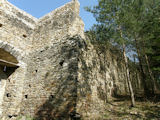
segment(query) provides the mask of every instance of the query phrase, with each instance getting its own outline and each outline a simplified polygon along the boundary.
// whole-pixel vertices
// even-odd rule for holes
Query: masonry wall
[[[40,51],[33,53],[28,56],[27,62],[28,66],[24,85],[24,97],[26,94],[27,98],[23,97],[20,114],[23,115],[29,115],[38,119],[48,119],[46,120],[53,119],[67,119],[70,117],[70,113],[71,113],[75,110],[77,95],[77,73],[78,65],[77,58],[79,53],[78,52],[79,46],[78,48],[77,42],[79,42],[74,39],[69,37],[66,37],[61,40],[62,42],[58,44],[54,44],[48,48],[43,49]]]
[[[9,3],[7,1],[3,0],[0,3],[0,22],[1,26],[0,28],[0,32],[4,34],[0,34],[0,41],[4,41],[10,44],[18,49],[24,50],[27,51],[31,46],[31,40],[30,35],[32,34],[34,27],[36,23],[36,18],[34,18],[26,13],[20,10]]]
[[[72,1],[50,13],[39,20],[38,25],[35,29],[35,33],[33,35],[33,52],[29,54],[26,58],[26,64],[31,66],[28,66],[24,86],[25,95],[27,95],[27,99],[23,98],[21,110],[21,115],[27,114],[34,117],[38,119],[65,119],[69,118],[71,113],[75,110],[76,103],[77,77],[77,68],[78,64],[77,60],[78,54],[78,49],[77,44],[79,40],[75,40],[73,36],[75,35],[84,36],[84,25],[82,21],[79,16],[79,2]]]
[[[31,44],[31,41],[29,37],[33,30],[34,19],[27,14],[18,9],[9,3],[5,0],[1,0],[0,3],[0,44],[1,52],[0,59],[2,60],[6,60],[9,62],[15,62],[10,59],[11,58],[16,58],[18,62],[17,66],[19,66],[19,68],[17,69],[13,67],[8,66],[8,65],[2,65],[2,70],[3,70],[5,66],[7,66],[6,68],[6,72],[3,74],[6,74],[6,78],[1,79],[1,95],[0,99],[2,99],[1,102],[0,109],[1,107],[1,116],[2,118],[2,115],[4,120],[11,119],[11,117],[16,117],[19,113],[19,106],[21,103],[22,94],[23,90],[23,84],[25,76],[25,64],[23,61],[23,59],[25,55],[28,51]],[[6,52],[7,54],[3,55],[2,54]],[[5,58],[5,55],[7,59],[3,59],[4,56]]]
[[[0,85],[0,94],[1,92],[0,97],[0,116],[2,114],[3,108],[2,106],[4,93],[5,91],[6,81],[7,75],[3,72],[3,68],[1,66],[0,68],[0,82],[1,80]]]
[[[83,33],[84,29],[84,25],[79,15],[79,2],[73,1],[59,8],[38,20],[19,10],[6,1],[0,4],[4,5],[1,10],[3,14],[1,22],[4,23],[1,27],[1,33],[3,33],[0,38],[3,42],[2,41],[3,46],[8,46],[9,50],[6,51],[9,52],[14,56],[13,52],[11,48],[15,49],[21,53],[15,56],[19,63],[21,60],[22,64],[16,69],[14,73],[9,76],[6,80],[6,84],[4,96],[3,101],[3,112],[1,117],[5,120],[10,119],[15,119],[20,116],[28,116],[35,117],[38,119],[69,118],[71,113],[75,110],[76,99],[77,69],[77,62],[78,50],[77,43],[79,42],[71,38],[75,35],[80,35],[84,37]],[[19,56],[21,56],[19,60]]]
[[[78,95],[77,101],[76,112],[81,115],[83,119],[103,119],[103,116],[106,108],[106,104],[110,103],[113,97],[119,96],[122,95],[129,95],[128,85],[127,82],[126,71],[124,63],[121,52],[114,48],[106,48],[108,49],[103,48],[99,49],[98,47],[94,46],[90,43],[90,39],[86,38],[84,43],[85,43],[83,48],[80,53],[78,67],[78,80],[77,97]],[[137,82],[140,80],[136,75],[135,77],[136,71],[135,69],[131,74],[132,78],[132,82],[134,85],[134,92],[142,90],[142,87],[140,83]]]
[[[52,44],[57,44],[62,42],[64,41],[61,41],[63,37],[69,36],[71,37],[75,35],[79,35],[84,36],[84,32],[83,34],[84,28],[84,24],[80,17],[79,16],[79,2],[76,2],[72,1],[59,8],[39,19],[38,24],[35,29],[34,31],[35,31],[33,35],[32,34],[34,50],[38,49],[42,47],[52,46]],[[74,24],[75,22],[76,24],[76,25]]]

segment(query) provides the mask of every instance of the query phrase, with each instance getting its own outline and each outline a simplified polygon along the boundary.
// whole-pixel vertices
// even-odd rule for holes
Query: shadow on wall
[[[64,61],[68,63],[67,67],[63,68],[60,70],[59,71],[61,75],[61,79],[60,77],[57,81],[61,81],[57,84],[56,88],[57,88],[55,93],[50,95],[49,99],[36,110],[35,116],[36,120],[67,120],[71,119],[76,120],[80,119],[80,115],[77,113],[76,112],[77,96],[78,72],[78,60],[77,58],[79,54],[79,46],[76,41],[77,40],[78,42],[80,38],[72,38],[68,39],[70,40],[69,42],[62,46],[61,51],[61,57],[65,60],[62,61],[59,63],[62,67]],[[73,45],[70,45],[70,41],[72,44]],[[72,42],[73,40],[74,42],[74,43]]]
[[[66,78],[67,79],[60,84],[58,89],[55,95],[50,95],[49,99],[41,106],[40,107],[36,114],[36,120],[51,120],[56,119],[54,120],[61,119],[66,119],[66,120],[70,118],[75,111],[77,95],[77,90],[76,86],[77,86],[76,78],[74,76],[70,75]],[[69,85],[72,81],[72,85],[70,87]]]
[[[19,67],[13,67],[1,66],[0,64],[0,80],[3,79],[7,79],[11,74],[15,72],[15,70]]]

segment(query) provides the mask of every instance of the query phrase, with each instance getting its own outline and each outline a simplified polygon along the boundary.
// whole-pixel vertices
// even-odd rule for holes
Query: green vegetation
[[[16,119],[19,120],[35,120],[35,119],[29,116],[20,116]]]

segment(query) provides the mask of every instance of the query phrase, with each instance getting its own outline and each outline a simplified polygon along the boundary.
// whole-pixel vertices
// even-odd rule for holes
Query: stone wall
[[[84,24],[80,17],[79,16],[79,3],[77,0],[76,2],[72,1],[63,6],[46,15],[38,20],[38,25],[36,26],[34,34],[32,35],[33,41],[33,49],[38,49],[42,47],[50,46],[53,44],[61,42],[62,38],[66,36],[70,36],[79,35],[84,36]]]
[[[5,91],[6,81],[7,75],[3,72],[3,68],[1,66],[0,68],[0,116],[2,114],[3,108],[2,106],[4,93]]]
[[[77,63],[77,58],[78,54],[75,54],[79,51],[75,47],[78,42],[71,38],[75,35],[81,35],[84,39],[84,25],[79,15],[79,2],[74,0],[59,8],[48,14],[40,19],[37,19],[22,11],[17,8],[5,0],[0,1],[1,6],[0,11],[0,32],[3,34],[0,34],[0,47],[3,53],[8,52],[12,56],[18,61],[18,68],[11,74],[6,78],[6,86],[4,89],[4,96],[2,95],[3,102],[2,107],[2,114],[1,118],[5,120],[10,119],[15,119],[19,116],[28,116],[37,117],[37,119],[66,118],[68,118],[70,114],[74,109],[76,96],[76,85]],[[0,58],[4,60],[4,57]],[[1,66],[5,68],[5,65]]]
[[[79,53],[78,52],[79,46],[78,48],[77,42],[79,42],[74,39],[69,37],[65,37],[60,40],[62,41],[57,44],[52,44],[52,46],[45,48],[40,51],[33,53],[28,56],[27,57],[27,64],[30,65],[27,69],[26,77],[24,85],[24,95],[27,95],[27,98],[23,97],[23,99],[21,109],[21,114],[24,115],[28,114],[28,115],[36,117],[38,119],[45,119],[47,120],[55,118],[58,119],[66,119],[70,117],[69,115],[75,108],[77,96],[77,75],[78,63],[77,58]]]
[[[35,25],[36,25],[36,19],[32,17],[26,13],[20,10],[9,3],[5,0],[4,1],[3,3],[3,0],[0,3],[0,22],[1,26],[0,28],[0,32],[4,34],[0,34],[0,41],[4,41],[18,49],[25,50],[27,52],[29,49],[32,43],[31,42],[31,38],[29,37],[32,33]]]
[[[106,104],[109,104],[113,97],[124,95],[129,95],[129,93],[126,74],[126,70],[123,59],[122,54],[119,50],[114,48],[111,45],[111,48],[103,48],[102,46],[100,50],[97,46],[91,44],[90,39],[86,38],[84,43],[85,43],[80,53],[78,67],[78,75],[77,100],[77,104],[76,109],[78,114],[79,113],[85,119],[103,119],[102,117],[104,112],[106,108]],[[136,68],[131,74],[132,78],[132,82],[134,86],[134,92],[142,90],[142,88],[141,83],[138,83],[139,79],[134,75],[137,73]]]

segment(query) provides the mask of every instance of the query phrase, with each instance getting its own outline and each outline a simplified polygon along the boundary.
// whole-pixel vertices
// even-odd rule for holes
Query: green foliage
[[[91,30],[86,33],[90,36],[92,36],[92,41],[90,41],[94,44],[109,44],[107,43],[111,41],[109,40],[110,38],[111,31],[108,29],[110,28],[108,28],[103,25],[94,25],[91,29]]]
[[[98,5],[93,7],[93,8],[86,7],[85,9],[90,12],[94,14],[95,17],[99,24],[98,25],[94,25],[94,27],[92,27],[91,31],[95,31],[94,32],[98,38],[99,40],[95,39],[99,42],[100,39],[100,42],[105,41],[112,43],[112,45],[116,45],[117,47],[122,48],[122,44],[124,44],[128,47],[131,47],[131,43],[132,41],[133,40],[129,39],[131,34],[128,34],[128,30],[134,27],[131,27],[133,23],[136,23],[132,19],[133,16],[129,15],[132,13],[130,13],[132,9],[131,8],[133,4],[130,0],[108,0],[99,0],[99,4]],[[130,12],[128,11],[129,9],[130,7]]]
[[[145,51],[148,56],[149,56],[150,60],[151,67],[152,69],[155,74],[156,78],[159,79],[160,77],[160,26],[159,28],[160,24],[160,3],[156,3],[155,7],[151,9],[147,16],[145,16],[145,19],[143,25],[143,29],[141,31],[142,38],[145,40]]]
[[[142,61],[144,61],[143,64],[143,68],[147,70],[145,58],[144,56],[147,55],[149,58],[149,64],[150,64],[155,76],[156,76],[158,80],[160,77],[160,44],[160,1],[158,0],[99,0],[97,6],[90,7],[86,7],[85,9],[93,14],[96,19],[98,23],[97,25],[94,25],[88,33],[91,33],[94,38],[95,38],[92,42],[96,44],[107,44],[109,43],[121,49],[122,49],[122,44],[126,44],[126,49],[132,53],[135,51],[136,55],[138,50],[140,55],[138,59]]]

